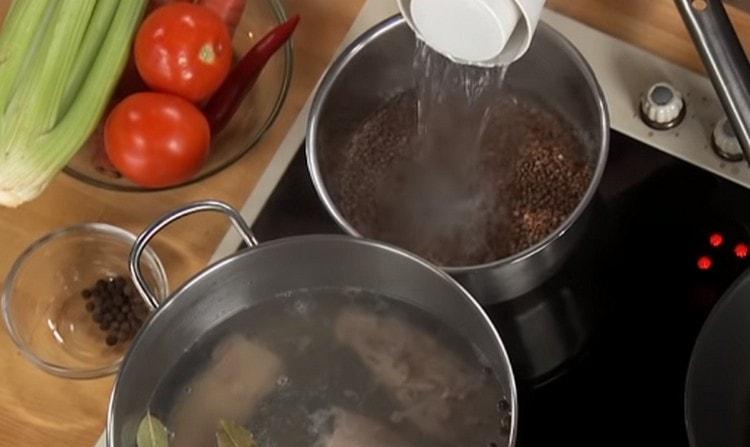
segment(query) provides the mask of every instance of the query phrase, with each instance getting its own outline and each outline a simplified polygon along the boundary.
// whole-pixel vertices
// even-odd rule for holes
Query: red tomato
[[[221,84],[230,70],[233,56],[231,39],[227,27],[217,15],[205,7],[194,4],[177,2],[165,5],[157,9],[144,20],[136,36],[134,48],[136,65],[141,76],[148,86],[155,90],[176,94],[194,102],[199,102],[208,98]]]
[[[208,122],[198,108],[184,99],[170,94],[147,92],[132,94],[115,106],[106,120],[104,134],[106,152],[113,165],[124,175],[137,184],[147,187],[164,187],[174,185],[188,180],[198,172],[207,158],[210,141],[210,132]]]

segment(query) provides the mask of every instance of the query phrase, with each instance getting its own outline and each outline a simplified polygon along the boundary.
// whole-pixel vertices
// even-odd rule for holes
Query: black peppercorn
[[[103,338],[105,343],[110,346],[131,339],[142,324],[142,318],[138,318],[136,314],[141,313],[144,318],[147,314],[147,310],[141,300],[133,297],[134,289],[129,280],[122,276],[100,278],[89,288],[81,290],[81,295],[85,300],[85,310],[91,314],[92,320],[104,334]]]
[[[109,336],[108,334],[105,340],[106,344],[110,346],[114,346],[118,341],[118,337],[115,335],[110,334]]]

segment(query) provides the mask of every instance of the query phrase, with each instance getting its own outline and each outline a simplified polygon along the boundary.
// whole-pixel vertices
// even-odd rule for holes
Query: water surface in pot
[[[507,446],[510,426],[510,407],[497,377],[469,342],[432,316],[412,305],[359,289],[319,289],[296,290],[260,303],[233,316],[197,341],[158,386],[151,400],[149,411],[162,419],[174,435],[171,445],[182,447],[213,445],[219,419],[224,419],[248,427],[260,446],[309,446],[332,447],[489,445]]]

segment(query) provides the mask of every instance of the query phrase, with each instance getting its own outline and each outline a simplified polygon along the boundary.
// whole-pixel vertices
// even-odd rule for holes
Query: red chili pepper
[[[170,3],[179,2],[192,2],[192,0],[150,0],[148,4],[147,9],[146,15],[150,14],[154,10],[160,7]]]
[[[273,54],[286,43],[295,30],[300,19],[299,15],[295,15],[287,21],[273,29],[251,48],[232,70],[219,88],[213,95],[203,109],[204,113],[210,124],[212,135],[218,134],[231,119],[245,95],[252,88],[266,64]]]
[[[224,22],[230,31],[230,35],[234,35],[235,30],[241,19],[246,5],[246,0],[200,0],[198,4],[205,7],[218,15]]]

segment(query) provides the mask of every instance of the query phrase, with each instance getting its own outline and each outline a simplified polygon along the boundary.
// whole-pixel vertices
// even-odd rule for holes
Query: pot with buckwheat
[[[324,76],[314,100],[307,128],[307,161],[313,183],[330,216],[350,235],[385,241],[400,246],[436,264],[459,281],[481,304],[488,305],[512,300],[536,288],[557,271],[586,232],[593,201],[606,164],[609,141],[609,120],[603,94],[589,65],[573,45],[551,27],[541,22],[529,51],[506,70],[456,66],[421,45],[400,15],[387,19],[359,37],[335,61]]]

